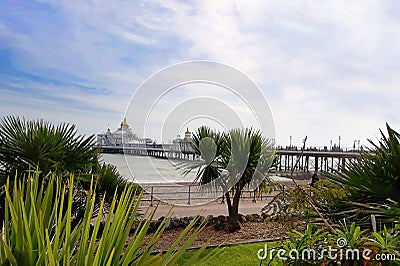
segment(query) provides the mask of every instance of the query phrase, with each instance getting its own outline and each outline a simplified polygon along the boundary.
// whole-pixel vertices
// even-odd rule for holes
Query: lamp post
[[[292,145],[292,136],[290,134],[290,144],[289,146],[291,149]]]
[[[341,136],[339,134],[339,141],[338,146],[340,151],[341,142],[340,144],[341,140]]]

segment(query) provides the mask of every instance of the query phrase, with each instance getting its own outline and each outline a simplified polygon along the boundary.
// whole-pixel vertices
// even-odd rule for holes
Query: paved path
[[[154,220],[166,215],[172,207],[172,217],[176,215],[177,217],[194,216],[204,211],[204,216],[211,215],[215,216],[222,215],[228,215],[227,205],[223,203],[217,202],[213,202],[201,205],[187,206],[174,206],[167,204],[159,205],[155,213]],[[261,209],[266,205],[267,201],[259,201],[255,203],[248,201],[242,201],[239,205],[239,213],[246,214],[252,214],[256,213],[260,214]],[[145,211],[145,207],[141,209]],[[156,207],[151,207],[149,208],[153,209]]]
[[[228,212],[226,203],[222,203],[218,200],[219,201],[208,202],[210,203],[199,205],[189,205],[191,206],[183,205],[177,205],[173,206],[172,204],[160,204],[155,213],[154,218],[157,219],[161,217],[166,215],[172,208],[172,216],[182,217],[189,216],[194,216],[204,211],[203,216],[211,215],[215,216],[222,215],[228,215]],[[271,193],[268,197],[263,196],[261,201],[259,197],[256,203],[252,202],[251,199],[246,199],[241,201],[239,205],[239,213],[246,214],[260,214],[261,209],[263,208],[275,193]],[[301,180],[297,180],[296,182],[301,185],[309,184],[310,180],[305,179]],[[146,206],[142,206],[142,211],[146,210]],[[150,207],[152,211],[155,207]]]

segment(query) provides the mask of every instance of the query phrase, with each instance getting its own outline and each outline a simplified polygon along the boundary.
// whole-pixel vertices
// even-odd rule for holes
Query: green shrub
[[[294,225],[298,225],[299,221],[304,222],[316,222],[319,217],[310,204],[310,199],[321,212],[328,213],[331,211],[331,207],[333,203],[346,197],[346,191],[340,186],[326,179],[321,179],[312,186],[306,185],[298,187],[294,185],[290,187],[286,185],[277,183],[269,183],[264,189],[267,193],[278,190],[281,191],[270,200],[262,210],[264,212],[268,214],[268,220],[278,221],[283,223],[290,227]]]
[[[374,233],[370,233],[361,230],[360,226],[357,226],[354,222],[349,226],[343,221],[340,227],[336,229],[334,233],[328,232],[326,228],[317,229],[316,227],[309,224],[304,232],[294,231],[288,232],[289,239],[282,242],[280,246],[275,250],[278,254],[279,249],[286,251],[281,254],[281,257],[277,256],[273,259],[271,265],[279,264],[284,257],[284,265],[382,265],[400,265],[400,255],[399,251],[400,243],[400,232],[399,228],[388,230],[385,228],[380,232]],[[386,259],[381,261],[375,260],[378,254],[386,254]],[[366,249],[368,252],[363,253]]]

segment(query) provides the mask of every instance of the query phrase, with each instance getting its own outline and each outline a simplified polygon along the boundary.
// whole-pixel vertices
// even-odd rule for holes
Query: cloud
[[[399,84],[392,78],[400,64],[392,59],[398,58],[399,46],[387,45],[399,42],[399,23],[386,15],[387,7],[384,3],[373,1],[363,2],[362,8],[357,2],[306,2],[301,3],[266,1],[256,3],[245,1],[235,5],[229,2],[217,4],[206,2],[198,3],[196,15],[189,18],[183,16],[178,20],[176,30],[192,42],[191,54],[204,53],[211,59],[229,63],[253,77],[260,85],[271,104],[277,126],[278,141],[285,142],[283,135],[322,131],[318,128],[326,128],[326,135],[346,135],[348,145],[353,137],[365,138],[384,125],[384,121],[390,117],[392,122],[399,126],[399,119],[393,119],[396,109],[387,110],[385,102],[395,102],[384,96],[389,94],[399,99],[397,94],[393,94]],[[312,143],[321,143],[325,141],[323,136],[316,136]],[[354,121],[361,122],[360,126]]]
[[[109,121],[101,122],[101,118],[119,121],[132,93],[148,76],[173,63],[196,59],[206,59],[227,63],[247,74],[257,83],[268,100],[274,115],[278,143],[287,144],[289,135],[294,135],[298,145],[305,134],[310,134],[310,145],[322,145],[342,134],[344,142],[350,145],[354,139],[364,140],[372,136],[387,120],[395,128],[400,128],[397,104],[400,100],[398,72],[400,65],[400,22],[395,11],[398,4],[392,1],[234,1],[160,1],[98,1],[94,2],[68,1],[50,1],[26,3],[12,3],[3,2],[0,6],[5,13],[0,20],[1,49],[6,50],[10,60],[6,74],[0,75],[1,92],[13,100],[1,100],[41,109],[39,101],[52,101],[56,106],[53,112],[68,120],[85,120],[80,115],[82,107],[87,110],[87,125],[83,125],[86,131],[97,130]],[[44,112],[39,112],[42,117],[53,116]],[[32,113],[27,106],[26,113]]]

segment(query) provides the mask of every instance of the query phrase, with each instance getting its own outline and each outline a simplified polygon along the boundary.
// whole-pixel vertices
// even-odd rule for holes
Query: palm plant
[[[377,144],[370,140],[369,141],[372,147],[361,153],[361,158],[357,161],[347,163],[346,167],[336,174],[328,174],[327,177],[331,180],[343,186],[348,192],[348,197],[343,201],[338,202],[334,205],[332,216],[340,219],[346,216],[348,219],[352,218],[359,223],[369,224],[370,215],[373,214],[382,222],[389,226],[400,218],[400,150],[400,134],[395,131],[387,124],[387,137],[380,129],[381,137]]]
[[[120,195],[128,181],[119,174],[115,166],[104,164],[100,165],[99,160],[99,154],[97,150],[93,148],[95,143],[94,135],[87,137],[78,135],[74,125],[63,123],[56,126],[48,122],[41,120],[27,120],[16,117],[9,116],[4,118],[0,122],[0,186],[4,185],[8,177],[26,177],[24,173],[29,172],[41,171],[44,175],[37,175],[41,178],[44,177],[49,173],[55,173],[67,179],[70,173],[74,173],[76,182],[75,186],[81,189],[81,193],[76,195],[74,198],[73,208],[75,223],[79,223],[82,218],[85,210],[86,192],[89,188],[92,175],[94,175],[96,184],[97,194],[95,209],[98,209],[102,196],[106,195],[106,203],[110,204],[115,191]],[[0,221],[4,220],[4,194],[0,193]]]
[[[195,168],[198,168],[196,181],[205,184],[211,183],[223,191],[226,199],[230,221],[228,231],[234,231],[240,229],[240,225],[238,221],[239,215],[238,211],[241,193],[244,187],[247,185],[254,189],[266,178],[266,175],[274,159],[271,142],[262,136],[261,132],[251,129],[235,129],[231,130],[227,133],[220,133],[212,130],[208,127],[203,126],[199,128],[193,137],[193,146],[196,152],[201,155],[203,161],[200,163],[189,168],[189,171]]]
[[[16,117],[9,116],[3,118],[0,122],[0,183],[4,184],[8,176],[14,176],[16,172],[20,173],[37,168],[45,173],[52,172],[63,173],[67,172],[84,173],[90,172],[92,167],[98,163],[97,151],[92,148],[95,142],[94,134],[88,137],[77,135],[75,126],[65,123],[55,126],[48,122],[42,120],[30,121]]]
[[[137,265],[174,265],[178,259],[193,242],[203,228],[204,224],[197,228],[192,227],[198,222],[199,217],[195,218],[176,240],[172,242],[169,250],[164,253],[154,254],[154,247],[166,227],[168,217],[164,219],[152,237],[146,242],[144,238],[155,211],[150,212],[147,208],[148,219],[142,219],[134,231],[130,234],[140,203],[141,195],[137,196],[134,185],[127,185],[120,196],[114,194],[107,215],[103,216],[103,210],[105,202],[105,194],[102,198],[100,205],[100,211],[97,217],[93,217],[96,193],[95,185],[92,181],[85,203],[86,206],[83,221],[74,227],[72,223],[72,207],[74,195],[77,191],[74,186],[74,179],[72,175],[68,180],[52,175],[46,181],[40,181],[39,173],[34,173],[35,177],[29,174],[27,182],[17,181],[12,188],[8,181],[3,190],[6,196],[6,217],[4,226],[1,232],[2,236],[0,240],[0,264],[5,265]],[[187,261],[188,266],[204,251],[205,245]],[[100,230],[102,221],[104,229]]]
[[[117,191],[117,194],[120,195],[129,181],[118,172],[116,166],[109,164],[104,163],[96,167],[94,176],[96,180],[96,190],[98,194],[102,197],[104,194],[106,197],[106,202],[110,202],[112,198],[115,191]],[[137,187],[137,191],[140,191],[140,187]]]

